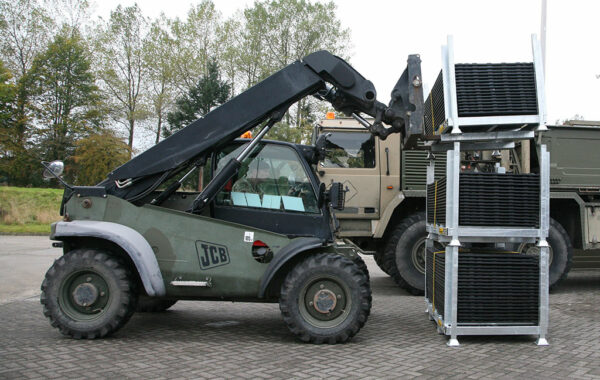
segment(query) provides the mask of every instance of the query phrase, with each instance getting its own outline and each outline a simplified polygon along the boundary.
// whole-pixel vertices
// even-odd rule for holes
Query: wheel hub
[[[73,301],[78,305],[82,307],[86,307],[92,305],[97,301],[99,293],[97,288],[92,283],[86,282],[88,283],[83,283],[78,285],[74,290],[72,294],[73,296]]]
[[[318,313],[327,314],[331,312],[331,311],[335,309],[337,302],[337,298],[335,294],[331,290],[327,289],[320,289],[315,295],[313,301],[313,306]]]

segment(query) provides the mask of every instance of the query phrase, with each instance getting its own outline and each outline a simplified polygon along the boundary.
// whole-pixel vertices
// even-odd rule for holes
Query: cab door
[[[319,134],[327,134],[325,158],[317,164],[317,171],[321,181],[327,185],[333,182],[341,182],[346,190],[345,207],[343,211],[336,211],[336,215],[340,222],[339,236],[371,236],[371,220],[380,218],[380,166],[378,158],[380,154],[375,137],[363,128],[322,128]]]

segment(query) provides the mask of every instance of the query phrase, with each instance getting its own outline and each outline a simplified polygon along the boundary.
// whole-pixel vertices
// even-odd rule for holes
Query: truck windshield
[[[326,156],[321,163],[322,167],[337,168],[375,168],[375,147],[374,138],[370,133],[352,132],[331,132],[331,135],[327,138],[326,147]]]
[[[290,147],[272,144],[260,144],[244,161],[237,176],[233,178],[217,196],[216,205],[247,207],[295,212],[318,213],[317,200],[310,181],[297,153]],[[243,148],[239,146],[234,146],[225,149],[217,154],[217,160],[216,175],[231,158],[238,155]]]

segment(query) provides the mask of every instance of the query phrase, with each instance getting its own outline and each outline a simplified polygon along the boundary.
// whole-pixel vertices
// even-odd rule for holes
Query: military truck
[[[46,316],[52,325],[68,336],[91,339],[105,336],[124,326],[142,300],[141,310],[166,309],[178,300],[228,300],[279,303],[283,319],[290,331],[303,341],[317,343],[344,343],[359,331],[369,316],[372,301],[368,273],[354,246],[336,243],[334,238],[337,222],[332,210],[344,208],[344,193],[340,184],[322,184],[311,169],[322,153],[318,148],[266,141],[262,139],[272,126],[281,120],[288,108],[301,98],[313,95],[345,113],[363,113],[379,119],[370,132],[383,136],[415,127],[409,111],[423,105],[422,87],[414,80],[420,78],[420,58],[410,55],[407,67],[394,88],[389,106],[378,102],[374,86],[343,60],[325,51],[319,51],[291,64],[109,173],[106,179],[95,186],[71,186],[60,178],[62,162],[45,163],[45,177],[55,176],[65,187],[60,213],[64,220],[52,224],[50,238],[65,252],[48,271],[42,284],[41,302]],[[184,180],[199,168],[209,166],[212,180],[198,193],[177,192]],[[256,127],[259,131],[252,140],[235,142],[235,138]]]
[[[336,118],[332,112],[315,126],[314,138],[326,135],[325,154],[316,169],[323,183],[341,182],[347,192],[345,208],[336,212],[340,225],[339,236],[349,238],[356,244],[373,255],[380,268],[392,277],[398,285],[415,294],[422,294],[424,288],[425,210],[426,152],[422,150],[403,150],[400,137],[396,135],[389,136],[385,141],[371,134],[353,118]],[[600,249],[600,127],[580,126],[551,126],[539,136],[551,152],[551,217],[548,241],[550,245],[550,286],[554,289],[567,275],[573,263],[573,248],[581,250],[582,265],[600,263],[600,255],[590,250]],[[513,151],[496,152],[483,158],[476,152],[464,156],[463,170],[492,170],[497,162],[509,171],[526,173],[537,170],[537,153],[531,152],[529,142],[520,142]],[[536,247],[523,244],[510,248],[516,251],[535,253]],[[436,163],[436,170],[444,170],[445,165]],[[446,160],[441,154],[436,160]]]

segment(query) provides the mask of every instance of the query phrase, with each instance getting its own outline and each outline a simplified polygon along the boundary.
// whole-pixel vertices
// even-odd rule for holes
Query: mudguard
[[[284,264],[297,255],[308,250],[320,247],[323,245],[323,240],[316,238],[303,237],[294,239],[294,240],[280,250],[270,263],[261,280],[258,296],[259,298],[263,298],[270,283],[278,272],[283,266]]]
[[[62,221],[52,224],[50,240],[61,240],[68,237],[91,237],[103,239],[110,241],[120,246],[129,256],[135,265],[147,294],[150,296],[165,296],[166,290],[157,260],[151,247],[144,237],[136,231],[126,226],[117,223],[83,220],[76,220],[68,222]]]

